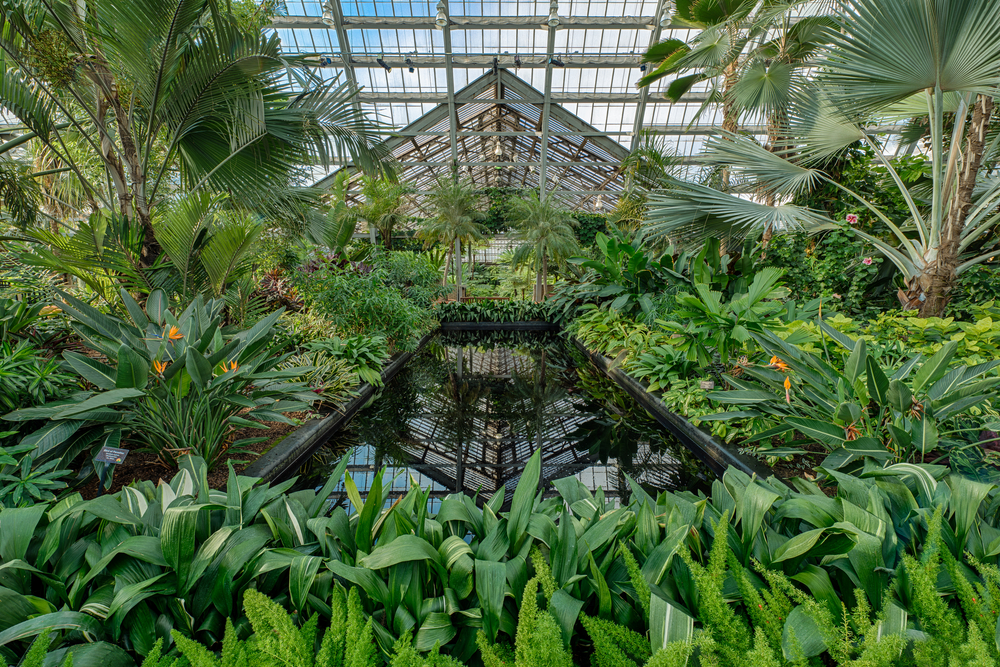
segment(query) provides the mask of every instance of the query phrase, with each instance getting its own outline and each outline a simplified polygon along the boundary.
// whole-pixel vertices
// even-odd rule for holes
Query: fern
[[[48,630],[41,632],[32,643],[18,667],[43,667],[51,641]],[[72,653],[68,653],[61,667],[72,667]],[[7,663],[0,653],[0,667],[8,667]]]
[[[410,633],[406,632],[394,645],[394,654],[388,667],[465,667],[463,663],[448,655],[441,654],[439,644],[435,643],[434,647],[426,656],[419,653],[412,645]]]
[[[531,549],[530,554],[531,563],[535,570],[536,578],[541,586],[545,598],[547,602],[551,602],[551,599],[558,587],[557,583],[552,574],[550,567],[538,546],[534,545]]]
[[[477,640],[485,667],[510,667],[511,662],[517,667],[573,667],[572,658],[563,645],[562,633],[556,620],[548,610],[539,610],[538,603],[539,574],[525,584],[522,603],[519,613],[515,642],[513,661],[511,661],[509,652],[500,645],[490,643],[484,632],[480,631],[477,636]],[[532,557],[533,563],[544,562],[539,552],[533,552]]]
[[[581,622],[594,644],[594,652],[591,658],[591,667],[633,667],[650,659],[651,649],[648,639],[621,625],[603,619],[582,615]]]
[[[746,626],[724,599],[722,592],[727,573],[726,568],[730,552],[727,538],[728,528],[728,512],[715,525],[715,538],[711,546],[707,567],[695,562],[688,550],[681,551],[682,560],[687,564],[699,594],[699,615],[704,626],[711,627],[721,657],[725,664],[738,665],[740,661],[739,657],[743,650],[751,644],[750,633]]]

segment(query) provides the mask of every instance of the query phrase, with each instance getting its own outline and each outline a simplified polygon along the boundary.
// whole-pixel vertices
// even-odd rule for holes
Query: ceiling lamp
[[[667,12],[664,12],[659,22],[660,29],[666,29],[670,26],[671,18]]]
[[[442,30],[448,26],[449,22],[448,17],[445,10],[445,6],[444,2],[439,2],[437,6],[437,12],[435,20],[435,24],[437,28]]]
[[[336,21],[331,2],[324,2],[323,4],[322,21],[325,25],[330,26],[336,26]]]
[[[557,28],[560,24],[560,19],[558,15],[558,0],[553,0],[550,4],[550,11],[546,23],[549,28]]]
[[[499,140],[498,140],[495,147],[494,154],[498,157],[496,158],[501,158],[503,155],[503,150]]]
[[[384,54],[382,54],[381,57],[377,57],[376,60],[377,63],[388,72],[392,72],[392,67],[387,64],[384,60]]]
[[[552,55],[549,59],[549,63],[560,68],[565,67],[563,61]]]

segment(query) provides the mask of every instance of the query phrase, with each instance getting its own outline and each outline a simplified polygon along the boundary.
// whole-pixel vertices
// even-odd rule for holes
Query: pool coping
[[[634,378],[613,365],[613,361],[601,354],[590,350],[573,335],[572,340],[576,347],[605,375],[615,383],[653,416],[659,424],[668,430],[711,469],[720,478],[730,466],[750,475],[765,478],[773,475],[771,468],[753,457],[738,452],[735,447],[721,441],[695,426],[683,416],[669,410],[658,396],[647,391],[648,383]]]
[[[556,331],[562,328],[559,324],[541,321],[495,322],[465,322],[454,321],[440,323],[440,331]]]
[[[375,387],[369,383],[364,383],[358,388],[356,396],[349,402],[341,406],[324,418],[310,421],[296,429],[248,466],[241,474],[245,476],[261,478],[265,482],[279,481],[292,476],[314,451],[351,420],[371,399],[375,392]],[[423,336],[413,351],[401,354],[389,363],[381,373],[383,386],[393,379],[412,357],[418,352],[436,335],[436,330]]]

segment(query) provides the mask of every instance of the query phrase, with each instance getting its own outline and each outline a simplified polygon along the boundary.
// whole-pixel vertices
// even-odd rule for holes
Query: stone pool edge
[[[260,478],[266,482],[280,481],[289,477],[305,462],[312,452],[348,423],[368,402],[375,392],[375,387],[369,383],[364,383],[358,389],[357,396],[324,418],[310,421],[296,429],[246,468],[240,475]],[[413,351],[401,354],[388,365],[381,373],[383,386],[392,380],[413,356],[421,350],[438,332],[434,331],[422,337]]]
[[[747,474],[763,478],[772,476],[773,472],[768,466],[752,457],[740,453],[733,447],[722,442],[693,425],[689,420],[669,410],[665,404],[654,394],[647,391],[648,383],[635,379],[618,368],[611,368],[612,360],[588,348],[573,335],[572,340],[576,347],[605,375],[615,383],[653,416],[659,424],[668,430],[683,444],[697,456],[719,477],[731,466]]]

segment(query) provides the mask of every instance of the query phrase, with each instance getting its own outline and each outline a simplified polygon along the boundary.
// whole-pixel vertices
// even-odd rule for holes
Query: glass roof
[[[427,185],[448,172],[453,162],[474,178],[536,186],[544,179],[547,186],[564,190],[580,206],[591,206],[598,191],[610,191],[594,208],[614,206],[614,191],[621,191],[621,175],[608,177],[609,169],[578,169],[571,164],[588,160],[618,162],[636,142],[638,129],[649,129],[666,135],[666,146],[683,159],[700,153],[706,135],[721,124],[721,111],[710,107],[699,116],[708,84],[697,86],[680,102],[672,105],[662,97],[669,79],[641,91],[634,85],[642,75],[640,57],[650,45],[668,37],[690,41],[693,30],[677,28],[662,20],[671,10],[668,0],[617,1],[613,0],[406,0],[390,2],[363,0],[285,0],[284,13],[272,22],[287,53],[315,55],[323,78],[339,76],[354,80],[361,87],[360,104],[399,133],[390,140],[395,157],[418,164],[406,176]],[[500,177],[488,170],[510,171]],[[471,98],[489,100],[472,105]],[[802,13],[815,11],[807,4]]]

